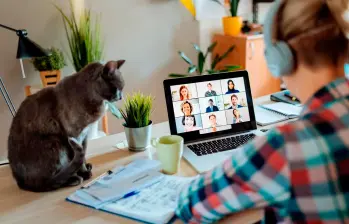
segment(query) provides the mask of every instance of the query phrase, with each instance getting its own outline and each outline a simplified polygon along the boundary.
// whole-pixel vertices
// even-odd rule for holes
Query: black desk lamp
[[[20,61],[20,62],[23,78],[25,78],[25,76],[22,59],[29,58],[47,56],[49,55],[47,51],[34,42],[30,40],[27,36],[27,31],[25,30],[17,30],[7,26],[0,24],[0,27],[10,30],[16,33],[19,38],[18,45],[17,54],[16,58],[21,60]],[[1,77],[0,78],[0,90],[13,117],[15,116],[16,112],[16,110],[4,84]]]

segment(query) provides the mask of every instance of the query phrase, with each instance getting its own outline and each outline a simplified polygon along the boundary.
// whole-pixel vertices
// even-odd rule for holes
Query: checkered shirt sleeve
[[[281,133],[276,129],[270,131],[266,136],[258,137],[250,143],[240,148],[233,151],[233,155],[222,164],[210,171],[201,175],[196,179],[181,192],[176,212],[177,216],[186,223],[212,223],[219,220],[229,214],[252,208],[260,208],[285,202],[290,198],[289,191],[290,183],[289,176],[290,172],[284,149],[285,141]]]

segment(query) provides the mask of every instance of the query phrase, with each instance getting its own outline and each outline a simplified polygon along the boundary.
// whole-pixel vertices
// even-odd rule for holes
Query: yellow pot
[[[241,29],[242,27],[243,21],[242,17],[236,16],[238,17],[224,17],[222,18],[224,33],[226,35],[234,36],[239,34],[241,33]]]

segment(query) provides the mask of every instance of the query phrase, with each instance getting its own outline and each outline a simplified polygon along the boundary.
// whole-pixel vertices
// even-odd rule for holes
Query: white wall
[[[121,68],[126,80],[126,93],[139,90],[147,94],[151,94],[156,97],[155,108],[153,119],[155,123],[165,121],[167,116],[162,86],[162,81],[166,78],[168,73],[186,71],[187,66],[177,55],[178,50],[185,51],[191,58],[195,59],[196,55],[191,43],[195,42],[200,44],[203,49],[210,44],[213,32],[221,32],[221,20],[200,21],[200,26],[177,0],[86,0],[86,5],[91,7],[94,12],[102,13],[102,25],[104,33],[106,51],[105,60],[125,59],[127,63]],[[16,28],[24,28],[28,30],[29,37],[44,47],[57,46],[68,50],[61,18],[56,10],[48,0],[0,0],[0,23]],[[19,63],[16,59],[17,41],[16,34],[0,28],[0,75],[3,79],[17,109],[24,98],[24,85],[34,85],[40,83],[39,75],[28,61],[24,62],[27,78],[22,80]],[[1,96],[0,101],[0,157],[6,157],[8,131],[12,118],[4,101]],[[245,19],[252,20],[252,0],[240,0],[239,13]],[[114,119],[109,113],[109,127],[112,134],[122,131],[121,121]],[[63,69],[63,76],[69,75],[74,71],[68,60],[69,66]],[[268,5],[260,4],[260,21],[261,21]],[[68,0],[55,0],[68,10]]]
[[[102,24],[106,49],[105,60],[126,59],[126,63],[122,69],[126,82],[126,93],[139,90],[147,94],[153,94],[156,98],[153,119],[155,123],[165,121],[167,118],[163,93],[162,82],[170,72],[186,72],[187,65],[177,56],[177,50],[183,50],[191,57],[195,57],[195,52],[191,45],[192,41],[198,43],[198,24],[178,1],[168,0],[86,0],[86,5],[91,7],[94,12],[102,12]],[[64,30],[61,18],[56,10],[48,0],[1,0],[0,5],[0,23],[16,28],[24,28],[28,30],[29,37],[44,47],[54,46],[67,48]],[[27,76],[26,80],[21,78],[20,67],[16,58],[17,43],[18,39],[14,33],[0,28],[0,75],[3,79],[17,109],[24,98],[24,86],[40,83],[39,75],[27,61],[24,63]],[[12,117],[2,97],[0,101],[0,121],[1,125],[0,134],[0,159],[6,156],[8,131]],[[112,134],[122,131],[121,122],[109,115],[109,127]],[[69,66],[62,70],[65,77],[74,71],[68,60]],[[67,8],[68,1],[57,0],[56,2]]]

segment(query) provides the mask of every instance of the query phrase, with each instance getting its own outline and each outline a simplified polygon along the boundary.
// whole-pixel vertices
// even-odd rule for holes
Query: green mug
[[[163,171],[166,174],[174,174],[178,172],[180,166],[180,162],[183,152],[183,148],[184,140],[181,136],[173,135],[168,135],[170,136],[165,136],[158,138],[153,138],[151,142],[153,147],[156,148],[157,156],[158,160],[161,162]]]

